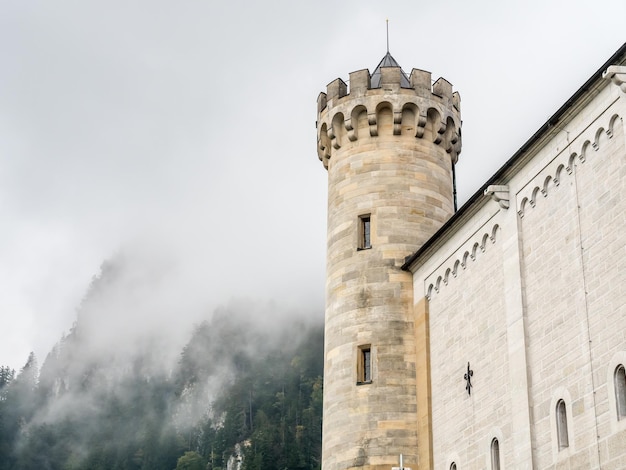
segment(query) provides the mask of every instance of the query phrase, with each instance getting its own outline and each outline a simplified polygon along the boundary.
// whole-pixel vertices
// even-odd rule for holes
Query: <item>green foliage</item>
[[[187,451],[183,456],[178,459],[177,463],[176,470],[206,470],[206,463],[204,459],[201,455],[194,451]]]
[[[182,351],[178,367],[172,371],[146,371],[142,357],[130,358],[128,366],[122,370],[111,364],[108,357],[85,360],[82,353],[87,340],[80,335],[80,324],[50,352],[38,377],[36,359],[32,354],[18,375],[3,366],[0,371],[0,470],[58,469],[63,470],[152,470],[193,469],[223,470],[237,451],[244,470],[301,469],[319,469],[321,448],[322,328],[295,321],[264,330],[251,326],[247,317],[229,311],[215,313],[211,321],[200,324]]]

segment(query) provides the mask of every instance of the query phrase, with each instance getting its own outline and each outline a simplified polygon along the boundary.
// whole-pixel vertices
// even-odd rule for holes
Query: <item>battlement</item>
[[[460,95],[453,91],[452,83],[441,77],[432,84],[431,72],[413,68],[409,80],[410,86],[403,86],[407,79],[400,67],[384,67],[380,69],[381,75],[379,86],[372,86],[370,73],[368,69],[364,69],[350,73],[349,87],[340,77],[328,84],[326,93],[321,92],[318,98],[318,113],[322,111],[331,103],[347,96],[356,97],[365,95],[368,90],[383,90],[387,92],[403,89],[408,90],[414,90],[418,96],[426,97],[430,94],[451,101],[455,108],[460,112]]]
[[[436,145],[442,145],[455,164],[461,149],[460,94],[454,91],[451,83],[441,77],[432,84],[431,72],[413,68],[409,77],[398,66],[388,67],[384,66],[377,68],[373,75],[366,69],[350,72],[349,85],[339,78],[328,84],[326,92],[319,93],[317,103],[318,155],[326,168],[335,150],[362,139],[379,137],[385,133],[395,135],[410,135],[418,139],[429,139]]]

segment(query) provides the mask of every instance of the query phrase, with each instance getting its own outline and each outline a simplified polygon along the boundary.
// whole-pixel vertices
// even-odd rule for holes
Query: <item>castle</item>
[[[430,72],[414,69],[407,75],[388,52],[373,73],[363,69],[350,74],[349,86],[338,78],[318,97],[317,152],[328,173],[328,211],[323,444],[322,470],[410,468],[448,470],[483,469],[625,469],[626,461],[626,287],[626,43],[459,209],[455,206],[455,167],[461,148],[461,99],[443,77],[432,83]]]

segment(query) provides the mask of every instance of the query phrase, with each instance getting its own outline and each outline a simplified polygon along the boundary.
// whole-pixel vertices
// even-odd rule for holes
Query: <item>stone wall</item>
[[[490,444],[494,436],[499,441],[501,468],[597,468],[626,469],[626,419],[617,420],[613,376],[616,366],[626,362],[626,154],[623,117],[626,110],[626,94],[616,86],[596,83],[560,122],[546,132],[498,183],[499,196],[507,201],[480,199],[413,266],[414,297],[416,305],[426,296],[429,316],[433,461],[435,469],[448,469],[453,461],[461,469],[491,469]],[[567,417],[568,446],[558,446],[556,411],[558,400],[564,400]],[[473,372],[471,396],[465,390],[468,361]]]

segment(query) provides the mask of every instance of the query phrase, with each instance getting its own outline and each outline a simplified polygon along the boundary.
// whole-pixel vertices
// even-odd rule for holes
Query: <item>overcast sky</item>
[[[0,0],[0,332],[0,363],[20,369],[32,349],[42,362],[51,346],[72,326],[78,305],[102,262],[127,251],[143,259],[145,268],[168,266],[155,298],[182,325],[219,306],[242,297],[323,311],[325,252],[326,173],[316,155],[316,96],[334,79],[363,68],[373,69],[385,53],[385,18],[390,20],[390,52],[408,73],[414,66],[447,78],[462,95],[463,141],[457,176],[460,203],[473,194],[624,41],[625,1],[430,1],[278,1],[139,0],[133,1]]]

